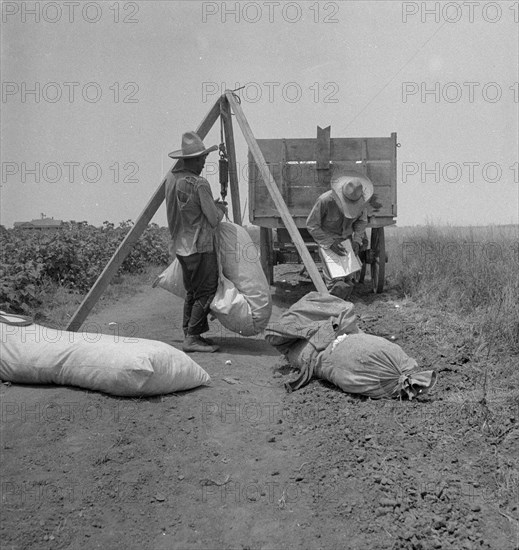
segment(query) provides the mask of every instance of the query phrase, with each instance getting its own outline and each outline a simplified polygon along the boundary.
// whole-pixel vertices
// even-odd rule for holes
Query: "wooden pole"
[[[235,146],[233,129],[231,112],[229,104],[225,96],[222,96],[221,105],[221,113],[224,129],[226,148],[229,164],[229,180],[231,192],[233,219],[235,224],[242,225],[242,221],[240,201],[239,182],[236,158]]]
[[[319,292],[328,293],[327,288],[304,242],[294,221],[291,216],[280,192],[267,165],[264,157],[251,129],[240,105],[236,100],[232,92],[227,90],[225,94],[230,104],[250,150],[277,209],[291,237],[316,288]]]
[[[135,243],[136,243],[165,199],[165,178],[161,183],[153,195],[133,226],[125,237],[97,280],[84,299],[74,314],[65,330],[76,332],[78,331],[92,309],[108,286],[111,280],[130,252]],[[200,138],[204,139],[214,124],[220,114],[220,105],[221,99],[218,99],[204,119],[196,131]]]

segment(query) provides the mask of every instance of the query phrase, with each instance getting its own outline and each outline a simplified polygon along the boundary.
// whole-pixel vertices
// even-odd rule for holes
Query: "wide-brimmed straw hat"
[[[353,171],[340,173],[331,183],[331,187],[335,197],[339,204],[346,218],[355,219],[358,217],[373,194],[374,190],[373,184],[367,177],[360,173]]]
[[[215,145],[205,149],[205,147],[200,137],[194,132],[187,132],[183,134],[182,139],[181,149],[171,152],[168,156],[175,159],[190,158],[206,155],[213,151],[217,150],[219,146]]]

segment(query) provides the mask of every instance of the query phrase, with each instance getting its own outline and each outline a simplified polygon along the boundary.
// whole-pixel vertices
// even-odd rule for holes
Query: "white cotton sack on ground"
[[[0,323],[0,380],[18,383],[71,385],[119,396],[145,396],[164,394],[191,389],[209,383],[210,376],[185,353],[163,342],[145,339],[125,338],[121,336],[82,332],[72,332],[53,329],[36,324],[23,327],[16,327]]]

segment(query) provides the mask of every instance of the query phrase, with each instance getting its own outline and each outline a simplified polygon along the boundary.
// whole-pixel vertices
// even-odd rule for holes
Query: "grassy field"
[[[460,227],[427,225],[419,227],[386,227],[386,248],[389,258],[386,273],[387,281],[386,288],[397,290],[402,297],[408,297],[426,306],[432,306],[442,311],[446,317],[458,320],[460,329],[464,331],[470,344],[477,353],[502,352],[519,353],[519,226]],[[63,326],[81,301],[81,293],[70,293],[65,286],[52,284],[47,286],[42,305],[34,312],[36,318],[55,326]],[[135,276],[127,275],[119,276],[110,286],[102,301],[111,301],[131,293],[134,285],[144,279],[151,281],[161,268],[149,266],[145,273]],[[444,335],[440,329],[437,334],[439,339]]]
[[[396,286],[401,293],[424,304],[437,306],[448,313],[457,315],[472,327],[476,343],[484,350],[519,352],[519,226],[457,227],[428,226],[403,228],[391,227],[386,229],[386,246],[390,260],[388,264],[388,281],[391,286]]]

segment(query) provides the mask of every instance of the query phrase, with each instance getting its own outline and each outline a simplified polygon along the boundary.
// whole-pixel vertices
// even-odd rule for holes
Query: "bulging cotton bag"
[[[228,222],[220,222],[217,235],[218,240],[220,278],[218,289],[210,307],[212,312],[224,327],[243,336],[251,336],[260,333],[266,326],[270,318],[272,307],[269,285],[261,265],[258,251],[246,230],[241,226]],[[165,271],[158,276],[153,285],[167,290],[180,297],[185,298],[185,289],[183,285],[182,272],[179,262],[175,260]]]
[[[119,396],[149,396],[187,390],[209,383],[211,377],[185,353],[164,342],[85,332],[72,332],[54,329],[36,324],[25,326],[13,326],[0,322],[0,379],[14,383],[71,385]]]
[[[229,315],[223,322],[216,310],[215,314],[222,324],[231,330],[246,335],[258,334],[267,326],[272,310],[272,304],[269,285],[261,265],[259,250],[253,242],[248,232],[242,227],[236,224],[222,221],[219,225],[218,235],[219,241],[219,254],[223,276],[233,283],[250,307],[250,318],[247,319]],[[246,329],[239,327],[244,321],[248,325],[248,334],[244,334]]]
[[[339,387],[345,392],[361,394],[375,399],[405,396],[411,399],[432,389],[436,381],[436,375],[435,371],[413,372],[417,367],[417,362],[406,354],[401,347],[381,337],[362,333],[341,335],[321,353],[317,361],[315,372],[316,377],[325,379]]]

